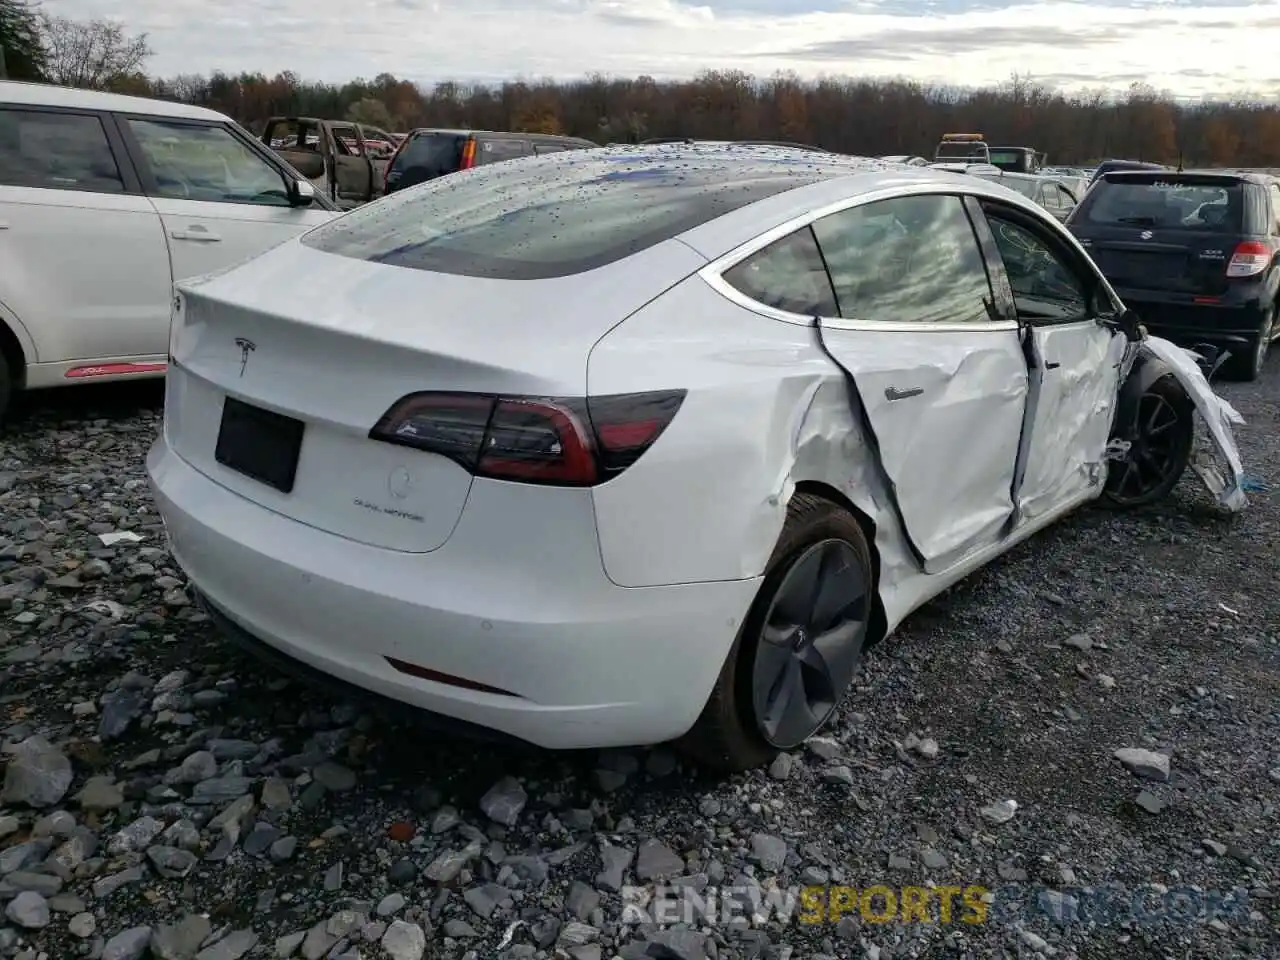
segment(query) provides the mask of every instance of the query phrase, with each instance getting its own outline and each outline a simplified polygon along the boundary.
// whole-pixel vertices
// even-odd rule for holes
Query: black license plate
[[[215,455],[217,462],[285,493],[292,492],[305,424],[301,421],[227,397],[224,403]]]

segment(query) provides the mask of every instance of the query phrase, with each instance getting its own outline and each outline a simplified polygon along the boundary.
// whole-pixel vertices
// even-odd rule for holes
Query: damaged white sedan
[[[174,553],[213,618],[242,643],[461,724],[559,749],[678,741],[720,768],[748,768],[804,741],[833,714],[863,653],[922,603],[1048,524],[1099,496],[1128,507],[1166,496],[1189,465],[1198,414],[1229,468],[1209,476],[1227,509],[1243,506],[1231,408],[1217,398],[1188,354],[1145,336],[1073,237],[1032,201],[979,178],[783,148],[677,144],[567,154],[494,165],[420,186],[356,211],[224,274],[181,285],[173,325],[164,428],[147,464]]]

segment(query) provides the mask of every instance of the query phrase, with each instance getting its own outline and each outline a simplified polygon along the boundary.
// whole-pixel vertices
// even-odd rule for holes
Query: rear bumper
[[[478,481],[456,530],[445,546],[429,554],[413,554],[367,546],[302,524],[259,506],[209,479],[175,454],[162,437],[148,454],[148,472],[175,559],[218,615],[239,636],[345,683],[445,717],[498,731],[549,749],[660,743],[685,733],[697,718],[759,586],[756,579],[645,588],[619,588],[605,577],[587,492]],[[432,672],[433,679],[404,673],[391,660]]]
[[[1184,345],[1194,342],[1239,346],[1253,342],[1273,306],[1256,298],[1233,301],[1225,298],[1220,303],[1196,303],[1189,297],[1154,296],[1150,292],[1115,288],[1123,302],[1137,313],[1142,322],[1151,333]]]

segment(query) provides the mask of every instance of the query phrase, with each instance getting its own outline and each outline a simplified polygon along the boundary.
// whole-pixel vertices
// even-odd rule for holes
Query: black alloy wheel
[[[770,762],[779,752],[798,746],[831,719],[851,681],[870,637],[870,627],[883,628],[875,591],[874,567],[868,538],[857,518],[833,501],[808,493],[797,493],[788,505],[787,517],[755,599],[740,628],[702,712],[692,729],[679,740],[679,746],[699,762],[723,772],[747,770]]]
[[[771,746],[785,751],[799,745],[827,721],[852,679],[861,651],[869,617],[868,575],[853,545],[838,539],[827,539],[806,548],[793,560],[777,588],[761,629],[752,670],[752,705],[760,735]]]
[[[1166,497],[1178,483],[1190,460],[1194,438],[1194,405],[1173,375],[1166,375],[1155,381],[1139,398],[1130,422],[1119,436],[1131,444],[1126,457],[1110,464],[1105,491],[1106,498],[1114,505],[1127,508],[1146,505]]]

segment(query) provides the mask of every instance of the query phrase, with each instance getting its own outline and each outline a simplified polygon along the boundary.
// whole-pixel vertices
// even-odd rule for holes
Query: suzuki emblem
[[[1153,232],[1149,230],[1145,230],[1140,233],[1140,238],[1144,240],[1150,240],[1153,236]]]
[[[237,337],[234,342],[241,352],[240,377],[243,377],[250,353],[256,350],[256,344],[245,338]]]

